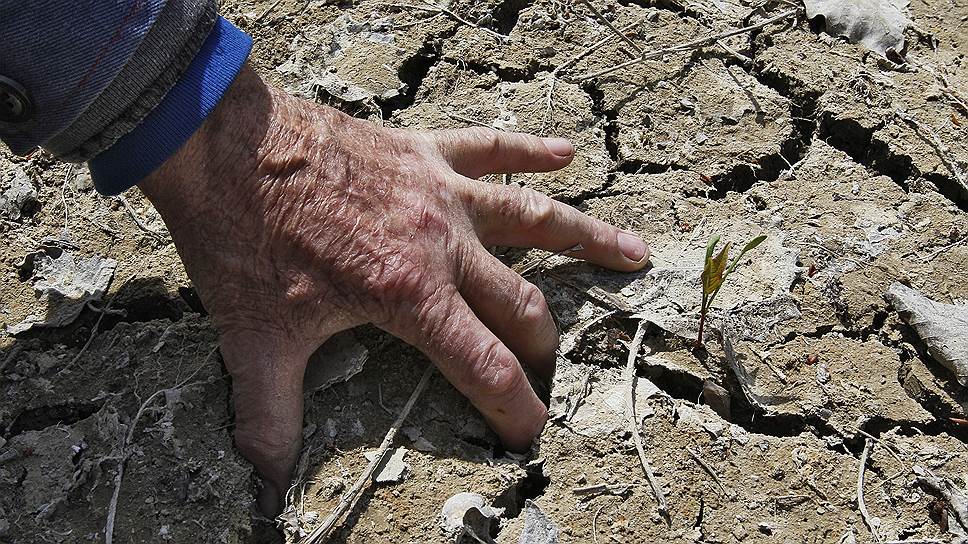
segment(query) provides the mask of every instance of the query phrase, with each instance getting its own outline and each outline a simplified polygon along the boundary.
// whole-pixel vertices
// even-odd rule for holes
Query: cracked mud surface
[[[906,283],[942,303],[968,300],[968,198],[954,182],[968,167],[968,112],[948,91],[968,88],[968,8],[948,0],[918,0],[909,7],[918,32],[909,32],[908,69],[890,67],[858,47],[816,32],[805,21],[773,25],[696,51],[674,54],[599,78],[576,82],[576,78],[628,59],[629,46],[614,39],[572,62],[608,32],[577,3],[548,0],[454,1],[447,6],[475,28],[444,14],[407,8],[405,2],[225,1],[222,12],[256,37],[255,66],[266,78],[290,91],[393,126],[432,129],[475,125],[571,137],[579,148],[575,163],[562,172],[510,178],[644,236],[653,245],[653,268],[623,276],[555,257],[530,278],[545,292],[564,333],[551,400],[552,419],[530,457],[507,457],[471,406],[438,376],[414,409],[396,445],[406,447],[409,471],[401,483],[374,485],[364,492],[334,540],[351,542],[445,542],[436,518],[445,499],[461,491],[477,492],[505,514],[496,541],[518,542],[526,500],[532,500],[559,526],[562,542],[804,542],[875,541],[858,512],[856,484],[864,440],[879,439],[866,467],[865,502],[884,540],[951,539],[934,495],[915,483],[915,465],[961,483],[968,458],[968,431],[948,418],[967,418],[968,396],[882,296],[894,281]],[[4,217],[0,321],[9,326],[43,310],[23,258],[58,237],[79,256],[107,256],[119,261],[108,293],[69,326],[0,336],[0,542],[100,542],[118,468],[119,447],[142,401],[189,378],[190,385],[154,404],[138,419],[121,489],[115,537],[120,542],[261,542],[282,540],[282,532],[250,514],[256,477],[231,444],[230,384],[214,350],[215,338],[158,216],[136,189],[126,194],[130,207],[92,192],[89,176],[38,153],[26,160],[3,153],[0,163],[6,185],[19,168],[39,196],[19,217]],[[370,354],[361,374],[310,396],[306,406],[306,446],[291,527],[311,529],[359,474],[418,380],[425,361],[416,351],[366,327],[354,333]],[[741,25],[763,16],[743,2],[596,1],[603,12],[647,51]],[[770,238],[745,260],[716,302],[716,321],[728,325],[731,350],[710,335],[703,350],[694,349],[703,248],[712,233],[740,244],[761,232]],[[638,420],[646,451],[669,502],[669,522],[660,517],[630,438],[621,402],[623,369],[636,323],[633,313],[650,322],[636,363]],[[538,254],[509,252],[508,264],[528,262]],[[604,483],[609,493],[579,491]]]

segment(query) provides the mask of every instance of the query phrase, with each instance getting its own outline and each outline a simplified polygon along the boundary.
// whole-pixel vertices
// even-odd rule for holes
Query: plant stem
[[[698,330],[698,335],[695,348],[700,348],[703,344],[702,340],[703,340],[704,325],[708,306],[708,296],[704,291],[702,300]]]

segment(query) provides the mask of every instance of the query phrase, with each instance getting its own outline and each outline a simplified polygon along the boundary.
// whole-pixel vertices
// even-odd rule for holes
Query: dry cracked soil
[[[639,274],[615,274],[553,255],[525,272],[544,292],[563,330],[558,369],[550,394],[551,420],[530,455],[507,455],[472,407],[440,377],[434,377],[396,440],[406,466],[400,477],[368,485],[331,540],[341,542],[775,542],[779,543],[956,542],[967,517],[968,471],[968,394],[883,294],[897,281],[942,304],[968,301],[968,196],[957,183],[968,169],[968,6],[962,0],[913,0],[905,64],[899,66],[822,31],[816,21],[795,18],[584,80],[635,55],[580,3],[567,0],[453,0],[442,6],[415,1],[225,0],[222,13],[256,38],[253,64],[264,77],[288,91],[391,126],[432,129],[474,125],[568,137],[578,146],[576,162],[561,172],[491,180],[533,187],[597,217],[642,234],[653,245],[653,265]],[[274,542],[299,540],[330,512],[366,465],[427,364],[419,352],[365,326],[328,349],[364,367],[346,382],[319,377],[307,391],[304,452],[285,516],[274,523],[253,513],[256,476],[232,444],[231,382],[221,365],[213,331],[157,213],[135,188],[122,199],[98,196],[85,169],[61,164],[41,151],[23,159],[3,151],[0,310],[0,542],[102,542],[112,496],[118,489],[115,542]],[[602,14],[643,50],[655,50],[764,20],[790,5],[736,0],[595,0]],[[745,258],[717,299],[704,348],[695,348],[704,246],[712,234],[739,245],[762,232],[768,240]],[[477,493],[501,515],[457,536],[442,531],[439,515],[446,499],[460,492]],[[628,346],[638,330],[643,343],[634,364],[635,417],[626,414]],[[632,435],[638,433],[668,508],[663,516],[640,463]],[[505,251],[501,257],[517,268],[543,257],[539,252]],[[551,525],[534,524],[539,509]]]

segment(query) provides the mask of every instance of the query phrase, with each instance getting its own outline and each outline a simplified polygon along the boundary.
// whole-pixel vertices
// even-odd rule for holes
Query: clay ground
[[[443,542],[438,515],[447,497],[473,491],[505,513],[490,535],[499,542],[518,542],[529,499],[559,527],[561,542],[875,542],[857,507],[860,459],[870,444],[862,496],[881,541],[951,542],[952,513],[917,477],[928,472],[968,486],[968,431],[950,418],[965,418],[968,396],[882,296],[893,282],[902,282],[945,304],[968,300],[968,197],[955,182],[968,168],[968,5],[959,0],[912,0],[906,67],[899,67],[794,19],[578,83],[580,76],[627,60],[630,46],[613,39],[564,69],[559,69],[609,32],[578,3],[565,0],[452,0],[447,14],[407,2],[224,1],[222,13],[255,37],[254,65],[264,77],[292,92],[392,126],[432,129],[475,125],[573,138],[579,150],[574,165],[558,173],[510,178],[644,236],[653,245],[653,267],[637,274],[613,274],[557,256],[527,274],[544,291],[563,329],[563,343],[551,395],[551,421],[530,456],[507,456],[470,405],[436,375],[395,443],[408,450],[402,482],[368,486],[333,540],[350,542]],[[307,393],[304,457],[284,531],[252,514],[256,476],[232,446],[231,383],[220,364],[215,337],[159,217],[136,189],[120,200],[96,195],[85,170],[58,163],[42,152],[20,159],[2,151],[3,191],[17,183],[37,193],[2,213],[0,320],[8,328],[51,311],[37,292],[37,263],[44,258],[109,258],[117,261],[107,293],[86,305],[71,323],[0,336],[0,542],[101,542],[122,458],[127,458],[117,503],[115,542],[272,542],[312,529],[360,474],[428,363],[414,350],[372,328],[355,331],[350,350],[368,352],[365,368],[349,381]],[[761,20],[790,7],[781,3],[760,8],[744,1],[596,0],[597,6],[644,49],[652,50]],[[745,259],[716,302],[714,327],[727,328],[730,351],[712,333],[703,349],[694,349],[704,243],[713,233],[740,245],[761,232],[769,239]],[[623,405],[628,342],[643,321],[644,346],[635,362],[637,431],[668,504],[669,518],[663,519],[639,462]],[[504,257],[511,266],[531,262],[541,254],[509,250]]]

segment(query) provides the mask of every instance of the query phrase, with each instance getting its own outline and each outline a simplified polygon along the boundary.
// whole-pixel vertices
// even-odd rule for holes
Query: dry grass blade
[[[614,33],[609,32],[602,38],[593,44],[589,46],[581,52],[570,59],[563,64],[554,69],[553,74],[557,74],[567,69],[592,53],[598,50],[604,45],[615,37]],[[619,34],[624,36],[625,33],[639,25],[639,22],[635,22],[619,30]]]
[[[477,29],[496,38],[502,42],[506,42],[510,40],[509,36],[504,35],[487,28],[481,26],[462,17],[448,8],[444,6],[433,3],[428,0],[421,5],[386,3],[382,3],[381,5],[405,9],[413,9],[443,14],[466,26]]]
[[[723,495],[727,495],[727,491],[723,483],[713,468],[704,461],[700,456],[698,452],[694,452],[690,447],[686,447],[686,450],[689,454],[701,467],[705,472],[711,476],[719,488]]]
[[[122,204],[128,214],[138,227],[141,230],[152,237],[161,242],[166,242],[166,236],[148,227],[139,216],[136,211],[124,195],[118,195],[117,198]]]
[[[952,174],[964,194],[968,196],[968,177],[958,166],[957,162],[952,158],[950,148],[945,144],[937,133],[917,120],[914,116],[908,114],[900,111],[895,111],[894,114],[900,119],[912,127],[915,132],[929,143],[935,150],[941,161]]]
[[[337,523],[355,502],[356,498],[371,479],[378,465],[382,462],[398,432],[402,426],[414,405],[426,388],[435,369],[432,365],[428,365],[423,375],[381,443],[376,455],[348,492],[342,496],[337,505],[321,525],[312,531],[305,541],[309,544],[315,544],[326,540]]]
[[[550,253],[527,263],[515,270],[520,276],[525,276],[538,269],[540,266],[553,257],[563,256],[567,256],[573,253],[581,251],[585,248],[580,244],[555,253]]]
[[[617,28],[588,0],[580,0],[611,32],[633,48],[640,57],[646,53],[624,33]]]
[[[881,542],[880,536],[877,530],[877,526],[873,523],[867,508],[864,496],[864,486],[866,466],[872,447],[872,441],[869,439],[865,439],[865,445],[859,463],[858,476],[856,490],[858,507],[863,521],[870,531],[875,542]]]
[[[571,80],[575,83],[603,76],[640,63],[669,54],[688,51],[707,45],[715,43],[719,40],[736,35],[754,31],[774,23],[791,17],[798,13],[799,9],[791,9],[753,25],[709,36],[681,44],[645,53],[641,57],[595,72],[576,77]]]
[[[90,347],[100,331],[100,327],[105,315],[110,313],[112,305],[118,293],[116,292],[107,302],[105,306],[100,310],[100,314],[94,325],[86,342],[79,351],[57,374],[59,375],[71,369],[82,357]],[[88,307],[92,307],[89,302]]]
[[[646,456],[639,432],[637,420],[635,413],[635,384],[636,380],[635,367],[635,361],[643,343],[647,321],[639,321],[636,332],[629,346],[629,354],[626,365],[624,379],[628,385],[625,397],[628,424],[643,470],[657,502],[659,513],[669,521],[669,515],[666,497],[655,477],[653,470]]]

